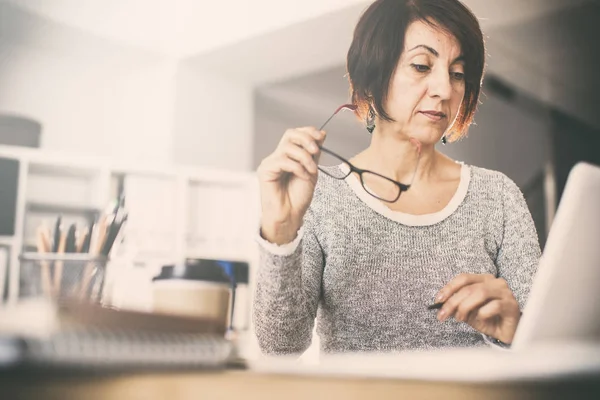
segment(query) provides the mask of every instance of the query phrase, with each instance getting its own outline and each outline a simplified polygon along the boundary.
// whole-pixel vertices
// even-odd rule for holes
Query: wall
[[[112,157],[157,162],[171,161],[171,132],[175,71],[173,63],[165,59],[129,57],[125,60],[104,53],[70,54],[37,47],[17,45],[0,41],[0,111],[22,115],[38,119],[42,126],[41,148]]]
[[[211,73],[201,71],[196,67],[165,58],[136,58],[129,53],[126,60],[114,55],[67,54],[39,48],[8,44],[0,41],[0,112],[22,115],[37,119],[42,125],[41,148],[109,157],[130,162],[159,163],[175,162],[180,164],[205,165],[236,170],[249,170],[251,163],[252,153],[252,91],[251,87]]]
[[[172,136],[173,140],[173,160],[180,164],[193,165],[202,165],[233,170],[249,170],[252,162],[253,130],[253,94],[252,87],[221,76],[213,72],[202,71],[196,66],[184,61],[179,64],[177,71],[175,110]]]
[[[467,138],[457,142],[438,147],[442,152],[455,159],[486,168],[502,171],[523,188],[543,171],[544,165],[549,156],[549,145],[551,124],[548,115],[544,115],[543,110],[534,111],[522,108],[519,103],[513,103],[488,90],[484,87],[484,95],[475,118],[475,125],[471,126]]]

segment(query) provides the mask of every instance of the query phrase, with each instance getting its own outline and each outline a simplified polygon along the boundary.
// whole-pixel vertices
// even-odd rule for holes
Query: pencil
[[[99,231],[96,245],[93,248],[94,251],[93,256],[100,255],[102,252],[102,250],[107,239],[108,229],[111,224],[108,220],[112,218],[114,221],[114,216],[105,216],[100,219],[99,227]]]
[[[50,229],[45,225],[43,225],[39,228],[41,228],[41,238],[43,246],[46,252],[51,252],[52,243],[51,240],[51,234]]]
[[[88,237],[88,230],[87,226],[82,229],[84,230],[78,230],[78,234],[76,246],[76,251],[77,253],[81,253],[84,249],[85,243]]]
[[[61,285],[62,277],[63,273],[64,261],[60,260],[55,263],[54,280],[54,290],[56,295],[59,296],[60,294]],[[67,238],[67,233],[61,230],[59,242],[57,250],[57,254],[61,255],[65,253]]]
[[[40,264],[41,268],[41,272],[42,288],[44,295],[48,297],[52,294],[52,286],[50,270],[50,266],[46,260],[41,260]],[[36,242],[38,253],[43,254],[48,253],[49,248],[49,244],[44,236],[45,234],[44,227],[40,226],[37,230],[36,235]]]

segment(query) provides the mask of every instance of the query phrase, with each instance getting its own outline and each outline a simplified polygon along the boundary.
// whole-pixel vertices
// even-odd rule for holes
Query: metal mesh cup
[[[65,299],[99,303],[101,298],[107,262],[107,258],[103,256],[92,256],[85,254],[27,253],[23,253],[20,257],[20,276],[19,299],[41,297],[60,300]]]

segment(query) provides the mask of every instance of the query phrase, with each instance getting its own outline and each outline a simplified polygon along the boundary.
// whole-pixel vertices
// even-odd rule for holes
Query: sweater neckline
[[[408,226],[427,226],[436,224],[447,218],[455,212],[466,197],[471,179],[471,168],[463,163],[461,163],[460,181],[457,189],[449,202],[442,210],[432,213],[417,215],[392,210],[379,200],[367,193],[362,186],[358,178],[354,174],[350,174],[344,180],[357,197],[373,210],[387,218]],[[338,167],[347,172],[348,168],[344,163]]]

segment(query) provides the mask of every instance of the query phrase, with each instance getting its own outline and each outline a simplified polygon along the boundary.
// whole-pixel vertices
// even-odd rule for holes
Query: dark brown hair
[[[448,140],[455,140],[463,136],[472,122],[477,107],[484,70],[485,52],[483,36],[478,20],[471,11],[458,0],[376,0],[362,15],[355,29],[353,40],[347,55],[347,70],[353,104],[357,104],[359,117],[365,118],[371,103],[379,118],[389,121],[393,121],[383,106],[387,98],[391,80],[403,50],[405,33],[411,22],[422,21],[444,30],[453,35],[461,45],[461,50],[465,60],[465,93],[458,116]]]

